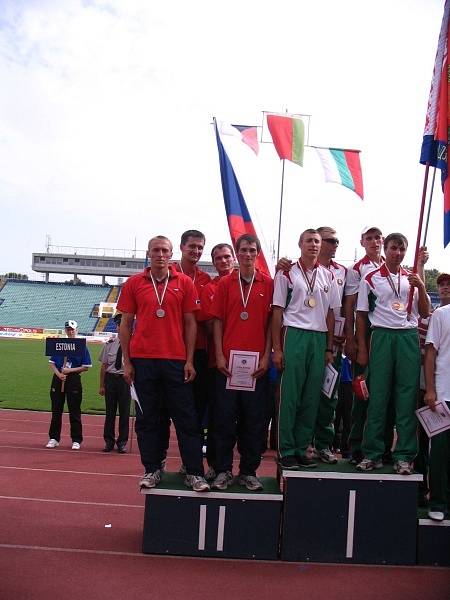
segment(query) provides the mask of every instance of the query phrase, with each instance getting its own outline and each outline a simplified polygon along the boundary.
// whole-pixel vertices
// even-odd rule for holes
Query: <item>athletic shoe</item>
[[[395,463],[394,468],[397,474],[406,475],[411,475],[413,472],[413,468],[412,463],[411,463],[407,461],[402,461],[400,460]]]
[[[119,443],[121,444],[117,444],[117,449],[118,453],[124,454],[128,452],[127,451],[126,444],[124,443]]]
[[[302,456],[298,455],[294,458],[296,458],[297,465],[300,467],[307,468],[313,468],[317,466],[317,463],[312,457],[308,456]]]
[[[150,489],[156,487],[160,483],[161,479],[161,472],[158,468],[155,472],[146,472],[141,479],[139,483],[141,489],[145,488]]]
[[[209,482],[213,481],[216,477],[217,475],[213,467],[211,466],[209,466],[207,471],[205,475],[205,479]]]
[[[210,486],[203,476],[192,475],[186,474],[186,478],[185,478],[184,482],[187,487],[192,487],[193,491],[200,492],[205,492],[210,490]]]
[[[434,511],[430,510],[428,513],[429,518],[436,521],[443,521],[445,517],[444,512],[438,511]]]
[[[364,458],[360,463],[356,465],[356,469],[362,472],[364,472],[371,471],[375,469],[379,469],[383,467],[383,463],[381,459],[379,460],[373,460],[366,458]]]
[[[52,438],[53,439],[50,439],[46,445],[46,448],[54,448],[58,446],[59,446],[59,442],[57,440]]]
[[[355,465],[355,466],[359,464],[364,458],[364,456],[361,451],[355,451],[355,452],[351,454],[351,456],[349,460],[349,464]]]
[[[72,446],[72,450],[80,450],[81,446],[82,445],[78,442],[73,442]]]
[[[233,484],[234,478],[231,472],[227,471],[228,472],[222,472],[217,475],[211,485],[211,488],[219,490],[226,490],[228,486]]]
[[[330,449],[326,448],[325,449],[319,450],[318,453],[318,457],[322,462],[330,464],[336,464],[338,461],[337,457],[334,454]]]
[[[238,481],[239,485],[244,486],[250,491],[259,491],[263,489],[263,486],[260,480],[256,476],[248,475],[244,475],[240,474]]]
[[[108,444],[107,443],[103,449],[103,452],[106,453],[110,452],[114,449],[114,445]]]
[[[290,470],[294,470],[298,469],[299,466],[297,461],[295,457],[291,455],[292,456],[289,456],[281,457],[278,462],[283,469]]]

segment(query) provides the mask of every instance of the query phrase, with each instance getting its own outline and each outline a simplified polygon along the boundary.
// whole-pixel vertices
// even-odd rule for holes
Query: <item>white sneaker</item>
[[[443,521],[445,517],[444,512],[438,511],[431,511],[431,509],[428,513],[429,518],[436,521]]]
[[[54,448],[58,446],[59,446],[59,442],[57,440],[52,438],[53,439],[50,439],[46,445],[46,448]]]
[[[72,450],[80,450],[81,446],[82,445],[78,442],[73,442],[72,446]]]

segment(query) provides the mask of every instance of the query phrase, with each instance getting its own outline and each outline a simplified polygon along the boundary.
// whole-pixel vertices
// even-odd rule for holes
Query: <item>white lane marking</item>
[[[144,508],[144,504],[140,505],[125,504],[109,503],[98,502],[76,501],[69,500],[51,499],[37,498],[25,497],[7,496],[1,495],[0,499],[7,500],[25,501],[44,502],[50,503],[73,504],[77,505],[100,506],[112,507],[127,508],[137,508],[141,509]]]
[[[205,550],[205,546],[206,524],[206,517],[207,505],[200,505],[199,518],[199,527],[198,546],[198,550]]]
[[[353,548],[354,532],[355,510],[356,494],[356,490],[350,490],[349,493],[348,516],[347,533],[346,558],[353,558]]]
[[[124,477],[128,477],[137,479],[139,476],[132,474],[109,473],[95,472],[74,471],[70,470],[54,469],[32,468],[28,467],[4,466],[0,465],[0,469],[20,470],[27,471],[32,471],[43,472],[68,474],[87,475],[101,476]]]
[[[217,545],[216,547],[217,551],[223,551],[224,534],[225,520],[226,506],[220,506],[219,509],[218,527],[217,534]]]
[[[149,558],[154,558],[154,555],[152,556],[141,553],[126,552],[102,550],[97,550],[73,548],[50,547],[42,546],[32,546],[16,544],[0,544],[0,548],[6,549],[19,550],[46,551],[52,552],[73,553],[101,555],[126,556]]]

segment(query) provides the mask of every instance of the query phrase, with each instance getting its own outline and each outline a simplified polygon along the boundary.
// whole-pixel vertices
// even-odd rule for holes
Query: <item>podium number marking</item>
[[[200,505],[199,526],[198,549],[199,550],[205,550],[205,544],[206,524],[206,517],[207,505]]]
[[[356,490],[350,490],[349,493],[348,514],[347,533],[346,558],[353,558],[353,549],[354,531],[355,509],[356,494]]]
[[[216,547],[217,551],[223,551],[224,531],[226,506],[220,506],[219,509],[218,527],[217,536],[217,543]]]

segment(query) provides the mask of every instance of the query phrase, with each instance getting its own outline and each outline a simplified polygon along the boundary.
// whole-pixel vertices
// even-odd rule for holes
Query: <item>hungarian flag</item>
[[[340,184],[352,190],[363,199],[363,186],[362,173],[359,155],[359,150],[350,150],[344,149],[315,147],[323,167],[326,181]]]
[[[215,129],[219,158],[223,194],[230,235],[234,246],[237,239],[244,234],[249,234],[256,236],[255,230],[234,170],[227,154],[224,148],[218,132],[217,123],[215,123]],[[256,261],[256,267],[262,272],[270,276],[270,273],[262,249]]]
[[[420,163],[441,169],[441,179],[444,196],[444,248],[450,242],[450,184],[448,176],[448,129],[450,124],[448,103],[449,95],[448,50],[450,0],[446,0],[436,56],[427,110],[423,141],[421,152]]]
[[[304,143],[304,122],[300,119],[286,116],[272,115],[267,115],[267,123],[276,151],[281,159],[287,159],[303,167]]]
[[[259,151],[259,145],[257,135],[257,127],[255,126],[232,124],[227,123],[222,121],[218,123],[218,127],[221,135],[230,135],[236,137],[251,148],[257,156]]]

